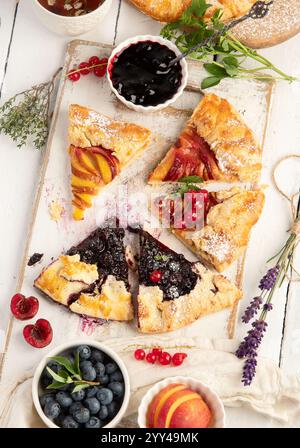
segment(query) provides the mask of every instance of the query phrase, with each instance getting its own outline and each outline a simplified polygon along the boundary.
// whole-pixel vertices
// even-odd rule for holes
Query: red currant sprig
[[[106,72],[108,60],[106,57],[101,59],[97,56],[93,56],[86,62],[81,62],[78,67],[68,72],[66,76],[73,82],[78,81],[81,77],[81,75],[85,76],[93,72],[95,76],[100,78],[104,77]]]
[[[186,353],[177,352],[173,356],[169,353],[164,351],[160,348],[153,348],[150,352],[146,353],[143,349],[137,349],[134,353],[135,359],[139,361],[144,360],[150,364],[154,364],[158,361],[161,365],[166,366],[171,364],[174,366],[181,366],[184,361],[187,357]]]

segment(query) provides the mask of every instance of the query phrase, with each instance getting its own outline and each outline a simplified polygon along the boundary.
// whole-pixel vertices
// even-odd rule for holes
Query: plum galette
[[[262,151],[255,138],[252,131],[248,128],[241,117],[234,109],[228,101],[214,94],[207,94],[198,105],[179,138],[149,177],[149,183],[153,184],[163,182],[175,182],[186,176],[197,176],[206,181],[225,181],[232,182],[236,181],[257,182],[260,176]]]
[[[120,173],[123,168],[136,158],[149,146],[150,142],[151,132],[147,129],[135,124],[126,122],[116,121],[90,109],[85,107],[72,104],[69,110],[69,151],[71,164],[72,176],[71,184],[73,197],[73,219],[80,220],[84,218],[84,214],[86,209],[91,207],[93,198]]]
[[[249,240],[251,230],[260,217],[265,201],[264,193],[260,190],[250,191],[236,187],[227,191],[211,192],[195,187],[188,190],[188,201],[180,197],[182,205],[179,218],[177,214],[175,219],[175,205],[176,194],[157,198],[155,208],[161,222],[164,216],[169,215],[170,229],[178,238],[202,260],[220,272],[229,267],[243,252],[246,248]],[[201,220],[200,227],[195,226]]]
[[[176,253],[157,240],[145,231],[140,231],[139,291],[138,296],[138,325],[141,332],[146,333],[160,333],[175,330],[185,326],[205,315],[230,307],[241,298],[241,291],[232,283],[222,275],[213,273],[199,262],[192,263],[185,259],[183,255]]]
[[[72,311],[79,314],[108,320],[127,321],[133,319],[133,309],[128,280],[128,269],[123,242],[124,236],[124,230],[120,228],[98,228],[79,244],[73,247],[43,270],[35,281],[34,286],[55,301],[68,307]]]

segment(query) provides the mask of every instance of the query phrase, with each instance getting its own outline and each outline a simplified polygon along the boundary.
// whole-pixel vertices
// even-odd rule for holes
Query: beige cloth
[[[184,375],[194,377],[199,379],[214,389],[223,401],[225,406],[234,407],[247,407],[259,413],[277,419],[279,426],[300,427],[300,381],[296,374],[292,375],[285,374],[270,360],[259,358],[256,378],[250,387],[244,387],[241,381],[243,361],[237,359],[233,353],[238,344],[231,340],[206,340],[194,338],[181,339],[178,343],[188,353],[188,357],[182,366],[178,367],[150,365],[145,362],[139,362],[134,359],[133,352],[137,347],[149,348],[153,346],[160,346],[171,349],[175,348],[174,341],[167,337],[142,337],[108,340],[104,342],[118,352],[124,360],[129,372],[131,383],[131,400],[127,411],[124,426],[132,425],[132,417],[137,411],[141,398],[150,386],[168,376]],[[0,427],[10,428],[23,427],[40,427],[44,426],[34,409],[31,396],[32,372],[21,377],[17,385],[4,383],[0,385]]]

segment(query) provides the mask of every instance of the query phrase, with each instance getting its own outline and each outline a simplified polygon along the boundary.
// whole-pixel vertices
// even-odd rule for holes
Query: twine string
[[[300,191],[293,194],[289,195],[281,188],[279,182],[277,178],[277,173],[278,169],[281,165],[281,164],[287,160],[296,158],[300,160],[300,155],[296,154],[292,154],[287,156],[286,156],[280,160],[276,163],[273,169],[272,176],[272,180],[274,185],[276,189],[280,194],[283,197],[287,200],[290,206],[292,219],[293,223],[289,231],[292,234],[296,237],[295,241],[293,245],[293,251],[296,249],[300,242],[300,216],[298,216],[298,206],[295,206],[295,202],[297,198],[300,198]],[[300,273],[294,266],[293,262],[291,262],[291,269],[297,276],[297,278],[290,278],[287,276],[288,279],[293,282],[300,282]]]

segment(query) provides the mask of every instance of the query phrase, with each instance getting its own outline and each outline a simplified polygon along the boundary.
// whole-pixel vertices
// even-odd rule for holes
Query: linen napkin
[[[161,346],[169,350],[177,348],[173,341],[168,337],[141,336],[130,338],[117,338],[108,340],[104,343],[120,354],[128,369],[131,383],[131,399],[122,426],[132,427],[136,426],[136,413],[142,397],[153,384],[167,377],[180,375],[195,377],[210,386],[222,399],[225,406],[234,407],[248,407],[256,412],[278,420],[281,426],[296,427],[300,426],[300,378],[295,374],[286,374],[277,367],[273,361],[263,358],[258,359],[257,375],[250,387],[244,387],[241,381],[243,361],[236,358],[234,352],[238,343],[232,340],[216,340],[195,338],[182,338],[176,345],[189,354],[183,365],[178,367],[150,365],[145,362],[139,362],[134,359],[133,353],[136,348],[142,347],[146,349],[155,346]],[[31,396],[32,372],[26,372],[17,383],[11,384],[3,381],[0,386],[0,427],[12,428],[23,427],[44,427],[34,408]]]

